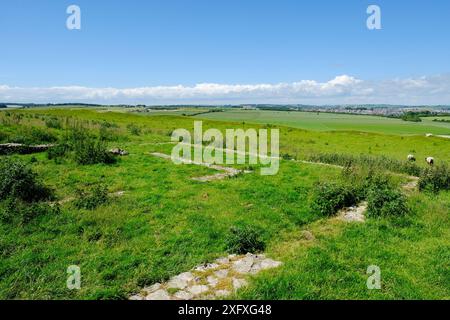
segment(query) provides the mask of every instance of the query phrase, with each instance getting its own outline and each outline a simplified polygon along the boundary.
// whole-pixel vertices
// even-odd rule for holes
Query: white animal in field
[[[430,166],[433,166],[434,164],[434,158],[432,157],[428,157],[427,156],[426,161]]]
[[[408,161],[415,162],[416,160],[415,156],[411,154],[410,153],[407,157]]]

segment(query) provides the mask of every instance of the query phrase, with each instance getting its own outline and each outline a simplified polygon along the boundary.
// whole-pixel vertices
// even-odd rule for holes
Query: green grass
[[[450,299],[450,289],[448,285],[450,279],[450,257],[448,249],[450,235],[448,215],[450,207],[450,193],[446,192],[437,197],[430,198],[426,195],[415,195],[409,200],[416,213],[406,217],[396,218],[370,219],[366,224],[354,224],[346,227],[338,226],[326,228],[323,220],[308,227],[318,239],[311,243],[302,239],[298,236],[288,235],[285,241],[290,244],[288,248],[284,245],[275,246],[268,250],[275,257],[285,262],[281,268],[256,276],[250,287],[240,293],[238,297],[245,299]],[[366,283],[368,276],[366,272],[369,265],[378,265],[381,271],[381,290],[368,290]]]
[[[105,183],[110,193],[125,191],[122,197],[111,196],[108,203],[93,210],[77,210],[71,201],[63,203],[60,216],[42,216],[21,228],[0,223],[0,299],[123,299],[146,285],[161,281],[200,264],[226,254],[226,241],[229,228],[237,224],[254,225],[264,231],[262,237],[268,245],[267,254],[284,262],[280,269],[265,272],[256,277],[249,288],[239,294],[240,298],[320,299],[325,298],[442,298],[448,298],[448,259],[450,195],[443,192],[436,196],[416,192],[409,201],[417,213],[403,219],[371,219],[364,225],[349,225],[323,219],[311,209],[311,190],[318,181],[341,180],[341,172],[337,168],[282,161],[278,175],[265,177],[255,173],[208,183],[195,182],[190,178],[216,173],[211,169],[189,165],[174,166],[170,161],[150,156],[149,152],[170,153],[172,145],[154,145],[150,143],[170,140],[170,132],[178,127],[192,130],[194,118],[164,115],[152,116],[116,112],[66,108],[13,111],[25,115],[19,123],[0,126],[6,140],[25,126],[43,127],[47,116],[56,116],[63,122],[76,120],[95,132],[104,120],[118,125],[110,130],[117,139],[108,142],[109,146],[125,148],[130,154],[112,165],[97,165],[79,166],[70,158],[58,162],[48,160],[45,153],[17,157],[30,162],[33,156],[37,161],[30,164],[46,184],[54,188],[59,199],[72,199],[85,184]],[[449,141],[445,139],[378,134],[347,131],[328,132],[281,127],[281,152],[296,155],[299,159],[318,152],[382,155],[403,160],[409,152],[414,152],[418,158],[433,154],[437,161],[450,161]],[[382,270],[383,291],[368,291],[365,286],[367,264],[379,264]],[[81,290],[70,291],[66,287],[66,268],[71,265],[80,265],[82,278]],[[205,121],[204,128],[215,127],[221,129],[253,126],[247,124],[218,121]],[[300,232],[305,229],[312,230],[317,239],[311,243],[301,240]],[[132,135],[126,127],[130,122],[142,129],[140,135]],[[63,136],[65,130],[49,129],[54,135]],[[0,112],[0,122],[6,116]]]

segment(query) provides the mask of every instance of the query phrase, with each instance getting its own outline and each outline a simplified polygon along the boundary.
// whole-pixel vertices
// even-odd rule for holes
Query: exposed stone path
[[[137,294],[128,298],[131,300],[185,300],[222,298],[228,296],[247,284],[246,278],[250,275],[256,274],[260,271],[278,267],[283,263],[267,258],[262,254],[252,254],[248,253],[247,255],[230,255],[227,257],[216,259],[214,263],[209,263],[198,266],[187,272],[182,273],[173,277],[164,283],[157,283],[143,289]]]
[[[339,219],[340,219],[347,222],[364,222],[365,220],[365,216],[364,214],[367,209],[367,202],[362,202],[358,205],[347,208],[342,209],[338,214]]]

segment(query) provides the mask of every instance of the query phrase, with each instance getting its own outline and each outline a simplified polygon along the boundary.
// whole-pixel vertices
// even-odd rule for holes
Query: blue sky
[[[450,40],[450,0],[397,0],[393,1],[337,0],[150,0],[107,1],[103,0],[44,0],[12,1],[2,0],[0,6],[0,101],[11,99],[26,102],[33,100],[56,102],[72,99],[88,102],[135,103],[233,102],[352,103],[450,103]],[[368,30],[366,26],[367,8],[371,4],[379,4],[382,14],[382,30]],[[81,30],[67,30],[66,25],[66,9],[71,3],[81,7]],[[398,92],[392,90],[392,84],[399,85]],[[413,86],[421,85],[424,93]]]

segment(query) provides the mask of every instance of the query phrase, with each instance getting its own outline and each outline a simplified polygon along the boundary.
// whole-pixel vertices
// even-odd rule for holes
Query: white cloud
[[[312,103],[321,104],[330,103],[334,104],[343,103],[381,103],[404,104],[450,104],[450,74],[378,81],[366,81],[347,75],[338,76],[328,82],[319,82],[312,80],[303,80],[291,83],[265,84],[225,84],[203,83],[192,86],[161,86],[130,88],[94,88],[78,86],[34,87],[17,87],[5,85],[0,85],[0,102],[29,102],[44,103],[51,102],[55,103],[63,102],[107,103],[118,104],[122,103],[131,104],[142,103],[146,104],[207,103]]]

